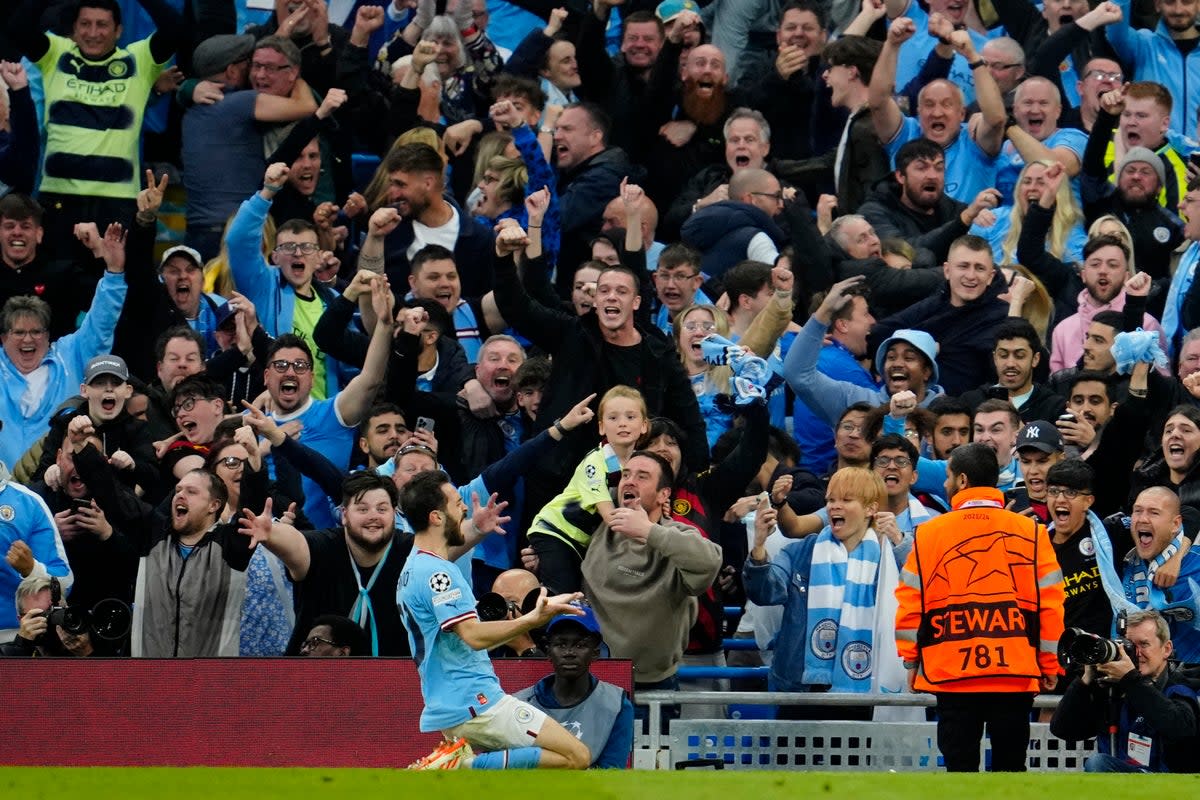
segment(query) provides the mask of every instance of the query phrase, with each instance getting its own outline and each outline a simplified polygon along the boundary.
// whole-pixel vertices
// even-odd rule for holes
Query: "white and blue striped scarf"
[[[877,576],[881,554],[879,536],[870,528],[854,552],[849,553],[827,526],[822,530],[814,547],[809,580],[809,599],[807,619],[807,646],[802,682],[811,685],[829,685],[834,692],[869,692],[872,688],[874,630],[876,622]]]
[[[1168,600],[1166,593],[1152,582],[1158,569],[1177,553],[1183,543],[1184,533],[1181,529],[1166,548],[1150,562],[1140,559],[1135,548],[1128,553],[1124,561],[1131,569],[1118,569],[1104,525],[1094,513],[1089,511],[1088,520],[1092,533],[1102,586],[1109,599],[1114,615],[1114,636],[1117,632],[1115,619],[1122,612],[1129,613],[1143,609],[1156,609],[1172,620],[1178,618],[1189,623],[1195,630],[1200,630],[1200,584],[1189,578],[1190,595],[1186,600],[1175,602]],[[1128,517],[1121,520],[1129,528]],[[1171,614],[1178,608],[1177,614]]]

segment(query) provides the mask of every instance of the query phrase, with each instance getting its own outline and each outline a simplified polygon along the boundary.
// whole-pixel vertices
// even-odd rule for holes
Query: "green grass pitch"
[[[1058,800],[1071,795],[1118,800],[1130,798],[1194,796],[1200,787],[1200,775],[1136,775],[1096,776],[1077,773],[985,775],[786,772],[594,772],[582,773],[526,772],[519,773],[463,772],[406,773],[400,770],[193,768],[1,768],[0,797],[47,800],[76,797],[98,800],[146,797],[209,800],[269,800],[273,798],[427,798],[450,797],[495,800],[560,797],[610,800],[728,800],[732,797],[751,797],[755,800],[794,800],[798,797],[847,799],[932,800],[938,796],[1022,800]]]

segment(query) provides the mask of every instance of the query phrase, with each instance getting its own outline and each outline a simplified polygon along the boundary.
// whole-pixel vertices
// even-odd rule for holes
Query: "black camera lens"
[[[493,591],[480,596],[477,601],[476,610],[481,621],[497,621],[506,619],[509,611],[509,603],[503,596]]]
[[[129,633],[131,626],[131,609],[127,604],[115,598],[110,598],[100,601],[92,608],[90,621],[92,633],[98,638],[108,641],[120,641]]]
[[[1136,663],[1136,650],[1131,643],[1123,639],[1114,640],[1100,637],[1093,633],[1077,628],[1068,628],[1060,639],[1057,650],[1058,659],[1065,668],[1074,665],[1094,665],[1118,661],[1123,650]]]

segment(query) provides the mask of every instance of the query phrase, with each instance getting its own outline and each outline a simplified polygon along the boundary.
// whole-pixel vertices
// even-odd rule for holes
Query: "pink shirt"
[[[1063,320],[1054,327],[1051,343],[1050,369],[1052,373],[1065,368],[1076,366],[1083,353],[1083,345],[1087,330],[1095,315],[1103,311],[1122,311],[1125,304],[1126,296],[1123,290],[1107,304],[1097,304],[1085,288],[1079,295],[1079,312]],[[1158,332],[1161,346],[1166,351],[1166,339],[1159,322],[1149,314],[1145,314],[1142,323],[1143,330],[1152,330]]]

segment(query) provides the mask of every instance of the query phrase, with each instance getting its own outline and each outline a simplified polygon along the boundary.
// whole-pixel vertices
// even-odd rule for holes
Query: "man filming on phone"
[[[1170,664],[1173,647],[1167,622],[1156,610],[1131,613],[1127,619],[1126,638],[1114,648],[1119,655],[1113,660],[1084,666],[1083,676],[1068,687],[1050,722],[1051,732],[1059,738],[1076,741],[1097,737],[1097,752],[1084,761],[1085,772],[1196,772],[1198,768],[1193,753],[1200,742],[1197,697],[1194,685],[1177,665]],[[1136,664],[1129,654],[1130,646],[1136,657]]]

